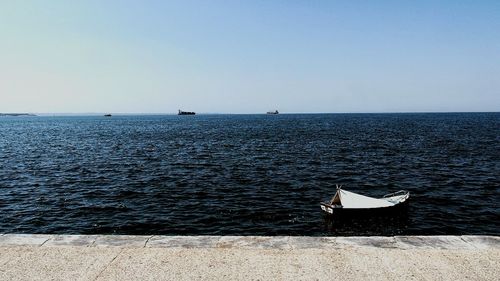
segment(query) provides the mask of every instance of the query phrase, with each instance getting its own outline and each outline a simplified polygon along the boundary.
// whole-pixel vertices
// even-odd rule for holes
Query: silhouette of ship
[[[113,115],[109,114],[105,114],[104,117],[111,117]]]
[[[197,113],[193,112],[190,112],[186,111],[178,110],[178,115],[194,115]]]
[[[267,114],[274,115],[279,114],[278,110],[274,110],[276,111],[268,111]]]

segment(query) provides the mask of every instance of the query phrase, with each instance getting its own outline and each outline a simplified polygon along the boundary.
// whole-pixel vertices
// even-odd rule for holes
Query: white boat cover
[[[378,199],[361,195],[340,189],[339,189],[337,194],[340,195],[340,202],[343,208],[374,208],[389,207],[395,205],[400,202],[391,202],[386,199],[391,199],[393,198]]]

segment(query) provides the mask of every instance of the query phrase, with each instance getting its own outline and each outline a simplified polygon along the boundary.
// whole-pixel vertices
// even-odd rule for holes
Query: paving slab
[[[372,236],[366,236],[364,237],[337,237],[336,242],[339,247],[348,246],[374,247],[381,248],[395,248],[397,247],[396,243],[396,239],[394,237]]]
[[[461,239],[468,243],[469,243],[476,248],[481,249],[496,248],[500,248],[500,237],[496,236],[486,236],[468,235],[464,235],[466,236],[461,236]]]
[[[10,246],[14,245],[31,246],[40,246],[44,244],[46,242],[53,237],[53,235],[37,234],[7,234],[0,236],[0,246]]]
[[[252,249],[263,249],[267,248],[278,249],[291,249],[291,246],[288,242],[290,237],[284,236],[227,236],[221,236],[216,246],[218,248],[229,248]]]
[[[85,247],[92,246],[96,240],[98,236],[94,235],[55,235],[45,243],[44,242],[43,246],[83,246]]]
[[[462,240],[460,236],[395,236],[396,243],[398,248],[407,249],[417,248],[438,249],[474,249],[474,246]]]
[[[79,247],[35,247],[14,246],[3,248],[0,252],[0,260],[7,259],[5,263],[0,263],[0,280],[4,281],[13,280],[81,280],[96,280],[99,276],[119,254],[124,249],[120,248],[101,248]]]
[[[318,249],[333,248],[337,246],[335,237],[321,237],[299,236],[291,236],[288,240],[289,244],[292,249]]]
[[[146,236],[124,235],[98,235],[91,247],[131,247],[135,248],[140,247],[145,247],[146,243],[153,236]]]
[[[153,236],[147,241],[146,247],[151,248],[211,248],[215,247],[221,236]]]

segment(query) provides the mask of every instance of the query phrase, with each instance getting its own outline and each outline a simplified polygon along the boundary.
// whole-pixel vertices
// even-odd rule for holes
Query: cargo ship
[[[190,112],[186,111],[178,110],[178,115],[194,115],[197,113],[193,112]]]

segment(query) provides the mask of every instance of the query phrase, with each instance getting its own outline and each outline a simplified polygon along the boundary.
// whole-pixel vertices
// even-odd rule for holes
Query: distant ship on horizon
[[[178,111],[178,115],[193,115],[197,114],[195,112],[183,111],[179,109]]]
[[[279,111],[277,110],[273,111],[268,111],[267,114],[272,115],[280,114],[279,113]]]

